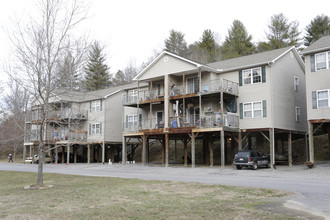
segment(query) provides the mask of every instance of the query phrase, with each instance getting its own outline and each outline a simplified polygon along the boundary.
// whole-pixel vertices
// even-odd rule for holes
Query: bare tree
[[[87,12],[87,7],[77,0],[66,1],[58,0],[40,0],[37,5],[39,14],[31,15],[27,23],[21,23],[21,21],[17,21],[16,26],[17,30],[10,34],[9,37],[15,50],[14,55],[18,63],[16,71],[16,79],[20,79],[20,84],[27,88],[34,98],[33,105],[39,106],[40,118],[38,134],[39,144],[38,143],[39,160],[38,167],[37,186],[43,186],[43,170],[44,154],[48,147],[44,141],[44,133],[48,115],[51,109],[50,103],[55,90],[61,82],[65,80],[66,73],[59,78],[57,74],[67,54],[76,48],[72,40],[73,36],[73,32],[82,21],[86,18]]]

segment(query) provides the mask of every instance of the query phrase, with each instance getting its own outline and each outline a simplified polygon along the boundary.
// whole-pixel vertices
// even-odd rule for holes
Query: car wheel
[[[254,162],[253,166],[252,167],[253,170],[257,170],[258,166],[257,162]]]
[[[236,169],[238,170],[242,169],[242,166],[236,165]]]

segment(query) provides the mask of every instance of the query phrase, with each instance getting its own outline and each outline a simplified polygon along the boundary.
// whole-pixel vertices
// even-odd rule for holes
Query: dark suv
[[[243,151],[239,151],[235,156],[233,160],[233,164],[237,166],[236,167],[237,169],[241,169],[243,167],[250,167],[255,170],[260,166],[264,166],[268,168],[270,167],[270,160],[269,156],[264,155],[262,152],[254,150],[241,150]]]

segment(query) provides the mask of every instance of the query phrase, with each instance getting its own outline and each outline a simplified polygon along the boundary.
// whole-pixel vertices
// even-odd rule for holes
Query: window
[[[101,134],[101,124],[99,123],[94,123],[96,124],[91,124],[90,127],[90,134],[93,135],[97,134]]]
[[[128,127],[136,127],[138,123],[138,118],[137,114],[133,115],[128,115]]]
[[[253,102],[243,103],[243,117],[246,118],[255,118],[262,117],[263,115],[263,110],[262,106],[263,106],[261,101],[256,101],[258,102]]]
[[[330,52],[325,52],[317,54],[315,56],[315,68],[316,70],[329,69],[330,67]]]
[[[187,78],[187,94],[194,93],[198,93],[199,91],[199,78],[197,77],[190,77],[192,78]]]
[[[330,90],[319,90],[321,91],[317,91],[317,108],[319,108],[330,107],[329,98],[330,94],[329,93]]]
[[[295,110],[296,120],[297,122],[300,121],[300,107],[297,107],[296,105]]]
[[[97,101],[92,101],[91,104],[91,112],[101,111],[101,100],[95,100]]]
[[[243,75],[243,78],[244,84],[251,84],[260,83],[262,80],[262,74],[260,66],[259,68],[256,68],[245,70],[242,71]]]
[[[298,92],[299,80],[300,79],[296,76],[294,76],[294,91]]]
[[[128,93],[128,100],[126,101],[131,102],[136,102],[137,101],[137,97],[138,95],[137,90],[129,90]]]

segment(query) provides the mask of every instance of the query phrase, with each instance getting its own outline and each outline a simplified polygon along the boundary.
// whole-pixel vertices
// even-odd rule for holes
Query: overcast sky
[[[91,7],[89,11],[90,18],[84,22],[84,28],[89,32],[90,39],[100,40],[106,47],[105,52],[108,57],[108,64],[111,68],[111,73],[116,73],[118,69],[123,69],[131,62],[138,66],[150,57],[154,55],[154,50],[161,51],[164,46],[164,39],[169,36],[169,30],[174,29],[180,31],[185,34],[185,38],[188,44],[192,43],[200,39],[202,32],[206,29],[210,29],[215,32],[219,41],[223,42],[233,21],[237,19],[243,22],[247,30],[253,37],[254,42],[265,40],[265,32],[271,16],[274,14],[283,13],[290,21],[297,20],[300,24],[300,30],[303,31],[313,18],[318,15],[325,14],[330,16],[329,8],[330,4],[330,0],[319,0],[315,1],[277,0],[270,1],[262,0],[238,0],[234,1],[208,0],[199,1],[189,0],[164,0],[160,1],[154,0],[90,0]],[[2,0],[0,10],[0,19],[2,27],[11,28],[11,23],[10,18],[14,18],[14,14],[29,13],[36,0]],[[1,29],[0,36],[0,60],[1,64],[8,59],[9,53],[7,35]]]

